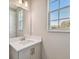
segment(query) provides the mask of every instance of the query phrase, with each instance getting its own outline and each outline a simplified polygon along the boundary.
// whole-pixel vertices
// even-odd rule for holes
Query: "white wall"
[[[48,33],[47,28],[47,0],[31,0],[31,8],[32,12],[31,10],[32,14],[32,35],[38,35],[43,37],[43,41],[42,54],[42,59],[69,59],[69,45],[70,37],[70,33],[59,33],[51,32],[53,33]]]
[[[10,9],[10,17],[9,15],[10,19],[9,18],[10,22],[9,26],[11,27],[9,27],[10,31],[10,33],[9,31],[10,37],[16,37],[16,11],[12,9]]]

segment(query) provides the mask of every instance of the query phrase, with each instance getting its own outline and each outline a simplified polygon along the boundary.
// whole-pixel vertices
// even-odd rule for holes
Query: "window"
[[[19,8],[17,9],[18,21],[18,31],[23,31],[24,23],[24,14],[23,9]]]
[[[48,30],[55,30],[53,29],[58,30],[69,30],[70,26],[70,1],[68,0],[49,0],[49,4],[48,13]]]

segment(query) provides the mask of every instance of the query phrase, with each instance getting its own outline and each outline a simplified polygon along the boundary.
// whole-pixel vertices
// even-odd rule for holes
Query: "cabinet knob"
[[[31,48],[31,55],[35,54],[35,48]]]

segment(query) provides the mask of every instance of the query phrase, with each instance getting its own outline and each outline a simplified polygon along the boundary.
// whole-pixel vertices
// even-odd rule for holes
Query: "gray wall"
[[[32,19],[32,30],[31,28],[32,32],[32,35],[38,35],[43,37],[43,41],[42,54],[42,59],[69,59],[69,45],[70,37],[70,33],[54,33],[56,32],[49,33],[47,30],[47,0],[31,0],[31,10],[32,14],[31,17],[32,15],[31,21]]]

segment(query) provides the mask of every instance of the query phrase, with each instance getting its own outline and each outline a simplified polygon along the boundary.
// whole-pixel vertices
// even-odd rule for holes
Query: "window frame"
[[[49,25],[50,27],[49,23],[50,25],[49,20],[50,22],[49,17],[50,17],[49,14],[50,14],[49,9],[49,2],[51,1],[47,0],[47,31],[50,32],[70,32],[70,29],[49,29]],[[69,7],[70,9],[70,4],[69,6],[60,8],[61,10]],[[67,18],[70,19],[70,18],[71,17]],[[54,10],[55,11],[58,9]],[[56,0],[56,1],[57,1],[58,0]],[[58,17],[59,17],[59,16],[58,15]],[[59,20],[58,19],[58,21],[59,21]],[[69,19],[69,21],[70,21],[70,20]]]

